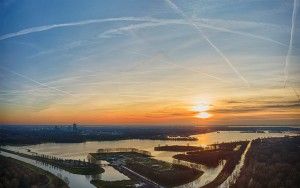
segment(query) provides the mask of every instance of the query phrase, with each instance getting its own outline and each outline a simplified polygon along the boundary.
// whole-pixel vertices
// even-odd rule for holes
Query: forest
[[[300,137],[299,136],[295,137],[271,138],[254,140],[251,147],[246,156],[245,164],[242,170],[241,174],[234,185],[231,185],[231,188],[238,188],[242,187],[247,188],[272,188],[277,187],[294,188],[299,187],[300,183]]]
[[[0,188],[8,187],[11,188],[17,188],[19,187],[24,188],[37,187],[54,188],[67,188],[68,186],[66,183],[57,177],[41,169],[36,167],[11,158],[5,157],[0,155]]]

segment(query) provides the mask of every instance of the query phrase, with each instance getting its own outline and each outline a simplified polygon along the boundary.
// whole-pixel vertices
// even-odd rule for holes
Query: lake
[[[86,159],[88,153],[95,152],[99,149],[108,148],[135,148],[149,151],[155,159],[161,160],[169,162],[173,162],[172,156],[178,152],[154,151],[154,147],[160,145],[182,145],[205,146],[216,143],[238,141],[251,140],[259,138],[273,137],[294,136],[298,134],[292,132],[272,133],[267,132],[263,133],[244,133],[237,131],[222,131],[218,132],[215,132],[203,134],[191,135],[199,139],[196,141],[186,141],[164,140],[142,140],[134,139],[130,140],[108,141],[95,141],[80,143],[47,143],[35,145],[23,146],[6,146],[5,148],[16,151],[27,153],[36,152],[40,154],[45,154],[67,159]],[[67,177],[71,187],[78,188],[76,181],[84,181],[87,185],[91,179],[99,179],[107,181],[113,181],[127,179],[129,178],[112,167],[104,163],[103,168],[106,170],[103,174],[92,176],[75,175],[61,170],[59,169],[63,177]],[[208,168],[203,165],[202,169],[204,173],[200,178],[186,185],[186,187],[190,187],[192,185],[203,185],[213,180],[218,174],[222,170],[222,166],[218,166],[217,168]],[[46,170],[57,175],[58,171],[53,171],[53,168],[47,167]],[[38,165],[38,162],[34,163]],[[40,163],[38,167],[40,167]]]

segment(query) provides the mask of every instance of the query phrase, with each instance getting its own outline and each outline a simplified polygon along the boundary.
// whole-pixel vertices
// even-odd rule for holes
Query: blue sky
[[[300,119],[299,100],[299,53],[300,45],[299,28],[299,1],[281,0],[208,1],[204,0],[194,1],[143,0],[95,1],[58,1],[52,0],[26,1],[3,0],[0,5],[0,123],[67,123],[74,120],[84,124],[241,124],[298,124]],[[213,117],[202,122],[194,118],[194,114],[190,112],[193,106],[208,104]]]

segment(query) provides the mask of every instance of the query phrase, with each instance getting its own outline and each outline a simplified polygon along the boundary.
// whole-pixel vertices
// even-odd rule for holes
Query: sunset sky
[[[291,0],[193,0],[189,1],[179,0],[116,0],[104,1],[93,0],[85,1],[53,0],[25,1],[5,0],[0,2],[0,124],[69,124],[75,122],[82,125],[300,125],[300,2]]]

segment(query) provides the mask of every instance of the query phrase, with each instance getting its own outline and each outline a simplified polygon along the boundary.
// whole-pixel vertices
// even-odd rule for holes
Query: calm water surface
[[[29,148],[32,152],[36,152],[42,154],[52,155],[57,157],[73,159],[86,159],[88,153],[95,152],[99,149],[108,148],[129,148],[133,147],[139,149],[150,151],[155,158],[162,160],[171,162],[174,152],[154,151],[154,147],[160,145],[186,145],[205,146],[216,143],[236,141],[251,140],[258,138],[271,137],[282,137],[286,135],[296,135],[296,133],[287,132],[281,133],[242,133],[238,131],[220,131],[218,134],[217,132],[202,134],[194,135],[192,136],[198,138],[198,141],[182,141],[160,140],[142,140],[134,139],[130,140],[108,141],[96,141],[80,143],[47,143],[35,145],[18,147],[9,146],[7,148],[15,150],[22,152],[26,152]]]
[[[28,153],[27,149],[31,149],[31,152],[36,152],[40,154],[45,154],[63,158],[86,160],[88,153],[95,152],[99,149],[108,148],[135,148],[150,151],[154,158],[169,162],[174,162],[172,157],[177,152],[154,151],[154,147],[160,145],[184,145],[205,146],[216,143],[237,141],[250,140],[269,137],[282,137],[288,135],[293,136],[298,134],[290,132],[276,133],[242,133],[238,131],[222,131],[218,132],[195,135],[192,136],[199,139],[196,141],[182,141],[160,140],[138,140],[138,139],[114,141],[96,141],[80,143],[46,143],[42,144],[18,147],[12,146],[8,146],[5,148],[21,152]],[[105,171],[103,174],[94,177],[86,176],[81,176],[80,181],[89,181],[93,178],[109,181],[113,181],[125,179],[129,178],[108,165],[104,165]],[[214,169],[210,169],[206,168],[202,177],[195,181],[190,183],[189,185],[203,185],[212,180],[221,171],[222,165]],[[72,182],[73,178],[69,178],[70,173],[67,174],[63,174]]]

